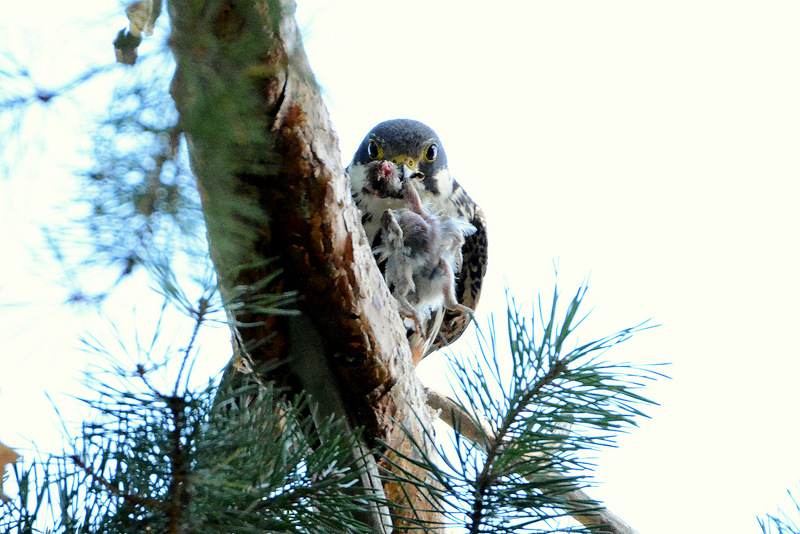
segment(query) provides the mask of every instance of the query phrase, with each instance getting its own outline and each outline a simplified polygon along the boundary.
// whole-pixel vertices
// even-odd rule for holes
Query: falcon
[[[487,233],[485,217],[482,210],[450,175],[445,151],[437,134],[429,127],[418,121],[406,119],[396,119],[380,123],[370,131],[359,146],[347,170],[350,177],[352,194],[361,215],[361,221],[374,252],[380,257],[387,220],[383,216],[389,210],[401,210],[410,207],[405,197],[403,184],[410,179],[415,182],[422,210],[444,222],[453,219],[459,219],[476,230],[465,236],[452,274],[454,282],[455,296],[458,306],[441,306],[432,310],[421,331],[417,328],[409,328],[409,338],[414,354],[415,363],[432,352],[452,343],[462,335],[472,318],[465,310],[474,310],[478,303],[487,263]],[[382,261],[381,270],[385,273],[386,261]],[[398,172],[383,164],[389,162]]]

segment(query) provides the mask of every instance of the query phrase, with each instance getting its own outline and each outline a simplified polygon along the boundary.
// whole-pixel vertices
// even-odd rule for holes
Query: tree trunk
[[[186,134],[202,200],[211,252],[238,346],[261,374],[296,394],[304,391],[317,401],[322,415],[334,414],[366,430],[367,447],[382,441],[401,454],[382,464],[387,469],[396,461],[413,476],[426,481],[427,475],[401,456],[418,457],[412,441],[431,447],[426,438],[430,420],[395,303],[374,262],[350,193],[349,180],[342,169],[338,143],[301,44],[291,0],[176,0],[170,3],[173,29],[171,43],[178,66],[171,90],[180,114],[180,126]],[[418,487],[398,482],[378,482],[375,462],[369,462],[362,484],[387,495],[395,528],[423,522],[436,529],[442,518]],[[298,315],[274,314],[280,295],[296,291]],[[365,511],[365,517],[381,532],[386,510]]]

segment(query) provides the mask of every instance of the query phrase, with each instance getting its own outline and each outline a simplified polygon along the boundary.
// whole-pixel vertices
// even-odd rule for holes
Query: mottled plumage
[[[351,179],[352,194],[361,213],[362,223],[372,246],[380,254],[383,215],[388,210],[408,210],[407,202],[404,198],[402,183],[413,176],[423,211],[443,224],[452,219],[456,225],[466,223],[476,230],[467,236],[462,232],[463,243],[460,250],[452,255],[453,261],[451,265],[455,282],[454,293],[459,307],[440,306],[425,323],[425,332],[410,332],[412,344],[418,343],[421,347],[421,357],[456,340],[466,328],[472,317],[463,309],[476,309],[487,262],[487,245],[486,222],[482,211],[450,175],[445,152],[435,131],[420,122],[406,119],[399,119],[380,123],[372,129],[362,142],[347,169]],[[388,172],[384,162],[392,162],[398,171]]]

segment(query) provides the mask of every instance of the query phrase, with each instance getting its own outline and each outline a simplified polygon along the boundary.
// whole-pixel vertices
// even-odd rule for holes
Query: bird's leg
[[[399,311],[401,316],[413,319],[417,331],[421,332],[421,322],[414,307],[408,299],[408,295],[412,293],[417,289],[413,277],[414,270],[409,258],[403,254],[399,254],[392,257],[393,264],[390,278],[393,282],[392,295],[397,302]]]
[[[379,261],[385,261],[396,251],[403,247],[403,232],[396,218],[393,210],[388,209],[382,214],[381,221],[380,246],[374,247],[373,252],[377,257]]]
[[[453,271],[448,262],[442,258],[440,261],[439,266],[444,272],[448,283],[443,287],[444,299],[444,307],[449,310],[458,311],[470,317],[474,316],[474,310],[468,307],[463,305],[458,302],[455,293],[455,276]]]
[[[400,313],[401,317],[407,318],[413,320],[414,324],[414,330],[418,333],[423,334],[424,332],[422,323],[419,317],[416,313],[409,313],[401,310]]]
[[[388,241],[387,246],[395,249],[399,249],[403,247],[403,232],[392,209],[387,209],[383,214],[381,220],[381,224],[385,231],[382,238]]]
[[[413,306],[408,300],[407,296],[410,291],[407,291],[407,286],[395,287],[393,295],[398,304],[398,307],[401,317],[412,319],[414,321],[415,329],[418,333],[423,333],[422,321]],[[413,287],[414,283],[409,275],[409,281]]]

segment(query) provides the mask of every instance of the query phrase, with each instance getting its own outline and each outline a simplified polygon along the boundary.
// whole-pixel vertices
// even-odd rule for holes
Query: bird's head
[[[418,181],[418,187],[434,195],[449,191],[452,185],[447,165],[446,154],[436,133],[422,122],[406,119],[396,119],[383,122],[375,126],[367,135],[358,148],[348,169],[355,186],[360,188],[363,184],[357,183],[367,167],[375,162],[390,162],[396,165],[401,180],[413,179]],[[398,190],[393,196],[399,198],[402,192]]]

